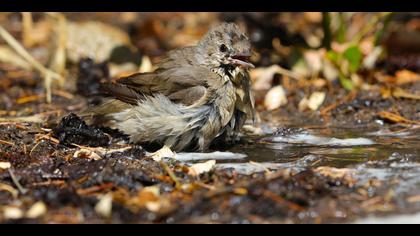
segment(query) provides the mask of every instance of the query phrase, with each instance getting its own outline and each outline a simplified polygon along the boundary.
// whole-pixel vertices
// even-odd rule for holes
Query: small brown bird
[[[157,65],[158,69],[150,73],[139,73],[120,79],[115,83],[103,84],[107,94],[112,97],[101,105],[87,110],[80,115],[87,116],[105,118],[109,121],[108,125],[112,128],[116,128],[129,136],[132,142],[139,143],[149,142],[169,146],[172,150],[179,151],[189,149],[205,151],[215,138],[234,139],[248,117],[254,119],[254,103],[250,88],[250,81],[248,71],[253,65],[248,62],[251,55],[251,45],[249,40],[236,24],[230,23],[223,23],[211,29],[196,45],[173,50]]]

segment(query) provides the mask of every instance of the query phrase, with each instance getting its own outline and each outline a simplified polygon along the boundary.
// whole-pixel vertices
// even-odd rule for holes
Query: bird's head
[[[235,23],[223,23],[211,29],[200,41],[197,46],[197,58],[200,64],[208,67],[213,70],[215,70],[226,75],[231,76],[239,71],[244,71],[254,67],[249,61],[252,53],[251,48],[251,44],[248,38]]]

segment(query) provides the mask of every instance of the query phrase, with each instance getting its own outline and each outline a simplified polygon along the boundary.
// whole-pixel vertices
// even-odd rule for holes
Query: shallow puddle
[[[345,167],[364,163],[370,161],[386,160],[396,154],[412,156],[413,162],[417,158],[420,162],[420,130],[418,126],[412,128],[394,132],[387,130],[357,130],[337,129],[317,129],[311,130],[293,129],[286,132],[280,132],[260,138],[255,138],[252,143],[248,145],[236,146],[229,150],[230,152],[244,154],[248,157],[235,160],[234,163],[241,162],[263,162],[282,163],[295,161],[309,155],[315,155],[319,157],[323,165],[327,165],[335,167]]]

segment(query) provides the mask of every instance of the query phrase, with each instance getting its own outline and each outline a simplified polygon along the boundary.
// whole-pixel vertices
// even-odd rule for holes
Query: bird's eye
[[[227,50],[227,48],[225,44],[221,44],[220,47],[220,51],[222,52],[226,52]]]

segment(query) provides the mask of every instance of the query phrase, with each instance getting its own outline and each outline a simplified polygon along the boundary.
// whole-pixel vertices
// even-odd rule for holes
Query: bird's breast
[[[220,118],[221,125],[224,126],[228,124],[233,115],[236,101],[236,96],[235,89],[232,83],[229,81],[216,91],[216,96],[214,102],[215,107],[219,114]]]

